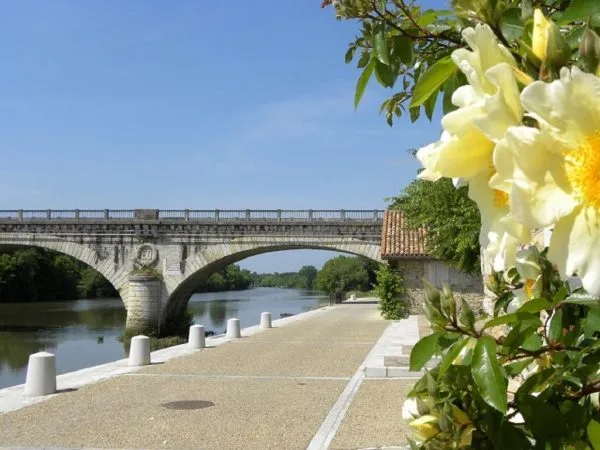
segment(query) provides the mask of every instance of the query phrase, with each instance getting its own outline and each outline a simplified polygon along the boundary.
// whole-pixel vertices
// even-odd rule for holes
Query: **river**
[[[125,358],[125,346],[116,339],[123,334],[126,316],[124,305],[119,298],[57,302],[0,304],[0,388],[24,383],[29,354],[44,350],[55,354],[58,374],[64,373]],[[213,330],[217,334],[224,332],[228,318],[239,318],[242,328],[258,324],[263,311],[271,311],[274,321],[283,313],[297,314],[326,303],[326,297],[320,293],[293,289],[257,288],[243,291],[195,294],[190,299],[188,311],[193,314],[195,323],[204,325],[206,330]]]

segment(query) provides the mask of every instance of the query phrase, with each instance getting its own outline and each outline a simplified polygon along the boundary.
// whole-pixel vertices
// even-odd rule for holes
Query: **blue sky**
[[[391,93],[372,83],[357,112],[352,103],[358,69],[344,63],[344,54],[357,24],[335,21],[333,9],[320,9],[320,0],[295,0],[235,2],[132,0],[51,1],[3,1],[0,19],[0,149],[0,209],[59,208],[269,209],[362,209],[385,208],[384,198],[398,193],[414,176],[417,164],[405,151],[437,139],[439,126],[423,121],[413,125],[406,118],[390,129],[378,112],[380,102]],[[242,265],[256,271],[289,271],[308,263],[319,266],[333,254],[326,252],[298,251],[269,254],[246,260]]]

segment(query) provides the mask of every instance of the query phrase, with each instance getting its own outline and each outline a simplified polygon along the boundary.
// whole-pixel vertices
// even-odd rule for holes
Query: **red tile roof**
[[[384,216],[381,241],[381,253],[382,259],[386,259],[408,257],[430,257],[426,249],[426,233],[424,228],[415,229],[408,226],[407,220],[402,212],[397,210],[390,210],[385,212]]]

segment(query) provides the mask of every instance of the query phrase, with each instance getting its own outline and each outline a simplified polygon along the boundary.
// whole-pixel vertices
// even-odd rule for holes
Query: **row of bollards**
[[[56,390],[56,366],[55,355],[47,352],[40,352],[30,355],[27,371],[24,395],[29,396],[40,396],[54,394]],[[142,366],[151,364],[150,345],[150,338],[145,335],[134,336],[131,340],[128,363],[129,366]],[[188,347],[192,349],[205,349],[205,328],[201,325],[192,325],[189,330]],[[226,338],[241,338],[240,321],[236,318],[228,319],[226,334]],[[272,328],[272,320],[270,311],[261,313],[260,328],[265,329]]]

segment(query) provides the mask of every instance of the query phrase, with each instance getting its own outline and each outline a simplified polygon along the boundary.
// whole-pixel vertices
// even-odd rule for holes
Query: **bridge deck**
[[[60,447],[127,448],[298,449],[307,447],[347,386],[356,378],[359,367],[388,324],[378,316],[377,305],[340,305],[296,322],[185,356],[52,397],[47,400],[0,416],[0,445]],[[365,394],[356,396],[362,404],[369,405],[365,396],[373,395],[378,402],[385,398],[394,380],[383,380],[378,383],[365,381]],[[399,406],[403,387],[395,386],[400,397],[390,400],[394,406],[394,416],[388,418],[388,430],[397,430],[394,444],[403,442]],[[379,421],[378,406],[372,403],[364,411],[376,413],[365,419],[358,411],[351,412],[349,419],[361,427],[376,426]],[[209,403],[203,409],[169,409],[163,405],[173,402],[198,400]],[[352,432],[346,424],[334,444],[345,446],[352,442]],[[353,425],[354,434],[360,437],[363,433]]]

